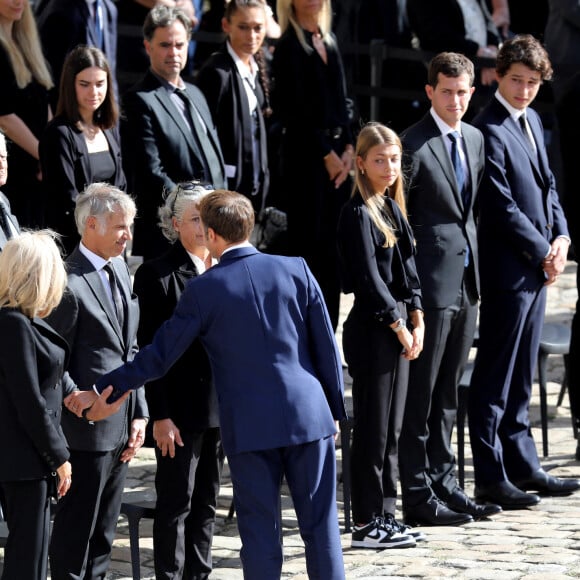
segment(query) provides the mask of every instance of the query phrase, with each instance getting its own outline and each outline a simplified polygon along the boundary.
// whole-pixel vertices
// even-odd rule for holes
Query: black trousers
[[[208,578],[212,568],[211,548],[223,458],[219,427],[198,432],[181,432],[184,447],[176,447],[175,457],[162,456],[160,450],[156,447],[157,468],[155,481],[157,500],[153,531],[154,559],[156,579],[199,580]]]
[[[49,551],[52,580],[104,580],[110,563],[112,545],[119,516],[128,464],[119,462],[119,458],[127,443],[123,442],[114,450],[107,452],[98,452],[71,450],[72,484],[70,489],[57,505]]]
[[[351,470],[352,508],[354,524],[367,523],[377,516],[382,516],[385,510],[394,514],[398,474],[396,466],[397,442],[403,418],[406,396],[406,380],[397,381],[400,365],[405,366],[406,361],[401,357],[402,348],[395,333],[359,312],[355,305],[345,323],[343,333],[343,347],[350,374],[353,380],[352,388],[354,423],[352,437]]]
[[[47,580],[47,560],[49,536],[50,512],[50,500],[48,496],[48,485],[46,479],[9,482],[4,482],[0,484],[4,497],[4,514],[9,530],[9,534],[4,551],[4,566],[1,580]]]
[[[457,487],[455,454],[451,442],[452,433],[457,411],[457,387],[469,355],[476,326],[477,312],[477,302],[465,283],[458,293],[456,302],[447,308],[437,309],[425,308],[425,336],[423,352],[410,366],[409,390],[399,445],[399,464],[401,480],[403,510],[426,502],[434,495],[445,501],[447,497]]]

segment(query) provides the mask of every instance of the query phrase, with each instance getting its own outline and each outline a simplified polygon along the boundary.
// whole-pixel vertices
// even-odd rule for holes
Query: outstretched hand
[[[83,417],[83,411],[88,410],[85,414],[85,418],[90,421],[98,421],[106,418],[118,412],[122,405],[130,395],[131,391],[128,391],[113,403],[107,403],[108,397],[112,394],[114,387],[110,385],[104,389],[102,393],[98,395],[93,391],[76,391],[64,399],[64,403],[67,409],[79,417]]]

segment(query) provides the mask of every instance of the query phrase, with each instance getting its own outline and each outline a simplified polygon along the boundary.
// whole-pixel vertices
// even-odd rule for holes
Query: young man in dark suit
[[[537,504],[540,500],[539,495],[526,493],[529,489],[546,495],[564,495],[580,488],[580,481],[553,477],[541,469],[529,420],[529,407],[535,367],[544,318],[547,285],[554,283],[565,266],[570,240],[566,222],[549,165],[539,115],[530,107],[543,81],[551,78],[552,70],[548,55],[540,43],[530,35],[520,35],[503,43],[496,64],[498,88],[493,99],[473,121],[485,137],[486,166],[479,197],[479,218],[478,233],[480,253],[481,301],[478,351],[470,389],[469,424],[475,474],[476,498],[500,504],[505,509],[515,509]]]
[[[122,257],[127,241],[131,239],[131,228],[136,209],[133,200],[125,193],[107,184],[97,183],[91,185],[77,198],[75,217],[81,238],[80,244],[67,259],[68,283],[63,299],[47,320],[67,341],[70,347],[69,374],[80,388],[90,389],[98,377],[133,357],[137,349],[136,337],[139,313],[137,299],[132,293],[129,271]],[[53,580],[100,579],[105,577],[110,561],[112,544],[120,509],[128,463],[143,443],[148,412],[142,388],[125,402],[118,413],[99,423],[93,423],[65,411],[62,417],[62,426],[69,445],[74,476],[71,491],[59,502],[55,517],[50,548],[51,576]]]
[[[456,477],[456,463],[451,439],[457,408],[457,387],[467,361],[475,332],[479,291],[478,256],[474,210],[478,188],[482,176],[484,160],[483,138],[478,130],[461,121],[473,94],[474,66],[468,58],[458,53],[440,53],[430,63],[426,91],[432,105],[431,110],[418,122],[403,133],[403,146],[410,168],[408,198],[408,214],[416,239],[416,263],[422,289],[425,320],[425,343],[421,356],[411,364],[407,402],[399,444],[399,458],[404,520],[414,524],[439,525],[461,524],[499,512],[499,506],[481,506],[472,501],[459,486]]]
[[[207,248],[220,263],[189,283],[182,294],[173,315],[156,333],[151,345],[144,347],[135,360],[98,380],[97,391],[110,384],[121,390],[138,388],[142,383],[164,375],[195,338],[199,337],[209,356],[218,397],[222,438],[234,488],[234,499],[242,545],[241,556],[245,578],[253,580],[273,580],[280,577],[283,562],[279,505],[281,480],[284,476],[290,489],[304,542],[309,577],[329,580],[344,580],[344,568],[336,507],[335,422],[345,417],[342,366],[329,317],[318,285],[303,259],[262,254],[248,243],[254,224],[254,211],[250,201],[240,194],[222,190],[211,193],[202,200],[200,208],[207,235]],[[88,405],[97,398],[94,393],[67,401],[68,408],[79,408],[79,400]]]
[[[218,136],[204,94],[195,86],[184,82],[180,75],[187,61],[188,44],[191,34],[191,21],[181,9],[159,5],[149,12],[144,25],[144,45],[150,60],[150,68],[142,80],[123,97],[123,108],[125,119],[121,126],[124,165],[130,191],[136,195],[140,214],[135,223],[135,238],[131,252],[147,259],[158,256],[169,247],[157,226],[157,208],[162,205],[164,192],[172,191],[178,183],[195,179],[211,184],[216,188],[226,186],[225,169]]]

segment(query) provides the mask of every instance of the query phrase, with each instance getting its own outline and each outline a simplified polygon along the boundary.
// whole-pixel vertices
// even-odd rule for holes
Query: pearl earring
[[[360,171],[361,175],[363,175],[364,177],[365,173],[364,169],[361,169]]]

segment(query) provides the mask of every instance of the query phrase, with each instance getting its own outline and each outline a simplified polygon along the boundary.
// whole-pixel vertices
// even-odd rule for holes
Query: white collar
[[[431,107],[430,112],[442,135],[445,136],[453,132],[457,132],[462,137],[461,124],[457,130],[450,126],[438,115],[433,107]]]
[[[516,121],[518,121],[519,117],[526,113],[527,109],[518,109],[514,107],[503,97],[498,89],[495,93],[495,98],[505,107],[512,118]]]
[[[227,51],[234,61],[240,75],[244,80],[248,80],[252,87],[254,87],[257,71],[258,73],[258,66],[253,57],[250,58],[250,65],[249,69],[246,65],[235,52],[231,46],[230,42],[227,40],[226,45]]]

